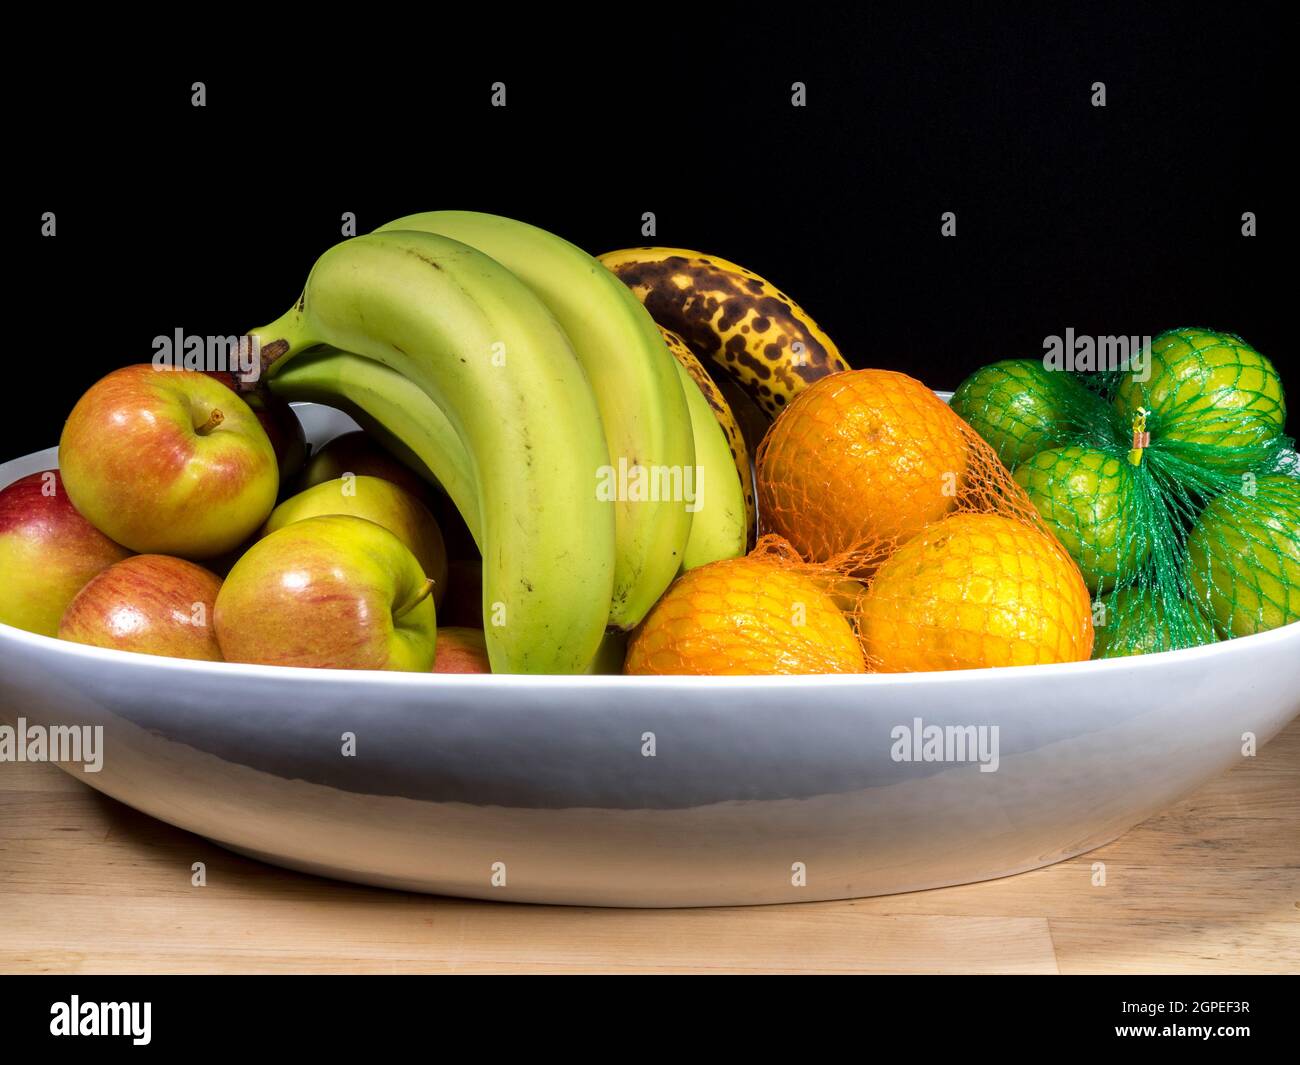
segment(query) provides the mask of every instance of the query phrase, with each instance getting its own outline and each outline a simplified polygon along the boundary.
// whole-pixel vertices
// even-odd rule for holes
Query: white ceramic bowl
[[[1300,711],[1300,623],[1272,632],[1192,650],[1110,661],[911,675],[723,678],[440,676],[292,669],[161,659],[73,645],[0,625],[0,715],[11,724],[103,726],[104,756],[100,773],[64,766],[84,782],[150,815],[278,865],[369,884],[499,900],[595,905],[676,906],[808,901],[892,893],[999,877],[1058,861],[1106,843],[1241,759],[1247,733],[1262,745]],[[971,761],[896,761],[894,729],[922,725],[997,728],[998,766],[988,773]],[[351,426],[344,417],[323,407],[299,410],[317,444]],[[52,449],[0,466],[0,486],[55,463]],[[342,756],[343,734],[356,734],[355,757]]]

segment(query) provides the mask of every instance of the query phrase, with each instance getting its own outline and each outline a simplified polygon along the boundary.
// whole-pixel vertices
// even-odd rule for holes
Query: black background
[[[76,396],[112,367],[149,359],[156,334],[235,334],[279,315],[296,297],[314,257],[340,238],[341,213],[355,211],[360,232],[406,212],[455,207],[509,214],[551,229],[593,252],[642,243],[641,213],[657,213],[657,243],[695,248],[749,265],[791,294],[829,331],[853,366],[903,369],[937,388],[952,388],[973,368],[998,358],[1040,356],[1048,334],[1143,334],[1190,323],[1236,331],[1273,359],[1298,396],[1293,347],[1292,165],[1282,149],[1294,119],[1293,46],[1281,5],[1010,10],[990,7],[782,13],[723,7],[710,22],[692,8],[643,8],[618,24],[554,7],[501,43],[501,26],[460,26],[417,12],[383,29],[333,25],[318,44],[292,31],[200,50],[193,39],[137,56],[106,48],[95,64],[53,53],[14,100],[22,240],[11,317],[27,324],[15,333],[0,444],[3,458],[53,444]],[[508,107],[490,107],[491,82],[506,82]],[[58,236],[40,237],[40,214],[56,211]],[[956,211],[957,238],[940,237],[940,215]],[[791,82],[807,83],[807,107],[791,107]],[[207,107],[190,106],[193,81],[207,83]],[[1257,214],[1258,237],[1241,236],[1242,212]],[[1106,83],[1107,107],[1090,105],[1094,81]]]

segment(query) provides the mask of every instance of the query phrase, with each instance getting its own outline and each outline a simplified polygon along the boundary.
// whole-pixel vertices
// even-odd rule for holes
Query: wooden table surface
[[[0,763],[0,972],[351,972],[363,973],[593,972],[1011,972],[1020,973],[1143,972],[1300,972],[1300,719],[1257,755],[1104,848],[1048,868],[986,883],[855,901],[751,908],[641,911],[526,906],[439,898],[357,887],[291,873],[242,858],[106,798],[51,765]],[[207,886],[191,887],[193,862],[206,862]],[[1105,886],[1093,885],[1095,862],[1105,863]]]

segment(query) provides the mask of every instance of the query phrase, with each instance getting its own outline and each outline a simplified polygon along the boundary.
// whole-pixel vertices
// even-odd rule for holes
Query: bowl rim
[[[84,645],[22,630],[0,622],[0,653],[9,645],[40,655],[63,655],[113,668],[114,664],[206,675],[217,681],[224,677],[249,680],[369,685],[385,687],[419,686],[452,690],[469,687],[502,691],[532,687],[561,688],[572,687],[586,691],[662,688],[693,690],[718,690],[759,685],[769,688],[814,689],[849,687],[871,690],[902,685],[945,684],[992,680],[1014,683],[1032,683],[1092,675],[1102,670],[1139,672],[1211,660],[1243,646],[1259,649],[1293,640],[1300,644],[1299,620],[1268,631],[1190,648],[1133,656],[1072,662],[902,673],[695,676],[690,675],[556,674],[450,674],[265,665],[173,658]]]
[[[1020,683],[1069,679],[1083,671],[1086,677],[1102,670],[1149,670],[1237,653],[1232,649],[1244,644],[1257,649],[1294,638],[1300,643],[1300,620],[1266,632],[1221,640],[1196,647],[1140,655],[1059,663],[897,673],[769,675],[755,674],[717,676],[593,674],[450,674],[264,665],[173,658],[79,644],[22,630],[0,621],[0,652],[12,641],[33,653],[65,654],[90,661],[101,661],[110,669],[113,663],[163,670],[184,670],[187,674],[210,673],[214,678],[237,677],[252,680],[393,686],[420,685],[436,689],[484,688],[503,692],[533,687],[558,688],[573,687],[583,691],[624,690],[628,688],[719,691],[760,685],[772,689],[886,688],[901,685],[938,684],[1018,679]],[[57,445],[0,463],[0,469],[50,452],[49,460],[57,462]],[[947,403],[953,392],[935,389],[935,394]],[[293,403],[294,408],[317,408],[321,404]]]

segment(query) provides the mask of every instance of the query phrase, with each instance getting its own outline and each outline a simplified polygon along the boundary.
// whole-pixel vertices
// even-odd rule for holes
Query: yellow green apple
[[[223,660],[214,631],[214,609],[221,582],[215,574],[193,563],[169,556],[142,554],[125,559],[98,574],[72,600],[57,630],[60,639],[101,647],[152,655],[214,661]]]
[[[61,617],[77,593],[97,574],[128,557],[130,552],[101,533],[77,511],[69,499],[57,470],[46,470],[25,477],[0,490],[0,622],[51,637],[56,635]]]
[[[79,511],[107,536],[133,551],[198,559],[215,558],[240,544],[264,522],[275,504],[278,488],[277,457],[256,416],[236,394],[211,377],[198,371],[160,369],[146,364],[124,367],[103,378],[81,397],[65,424],[60,444],[60,464],[68,496]]]
[[[421,477],[372,440],[364,431],[356,430],[341,435],[327,442],[312,456],[305,469],[302,480],[304,489],[348,475],[377,477],[397,484],[422,501],[427,501],[431,494],[431,486]]]
[[[346,475],[314,486],[281,503],[272,513],[264,528],[264,533],[269,534],[303,519],[332,514],[351,515],[376,522],[395,534],[412,552],[420,563],[426,576],[434,581],[433,597],[436,605],[440,607],[448,585],[448,564],[446,550],[437,522],[424,504],[404,488],[392,482],[375,477]]]
[[[291,523],[255,543],[230,571],[217,598],[215,618],[217,638],[228,661],[287,666],[429,672],[434,662],[437,631],[431,580],[426,577],[417,559],[395,534],[373,521],[350,515],[324,515]]]

